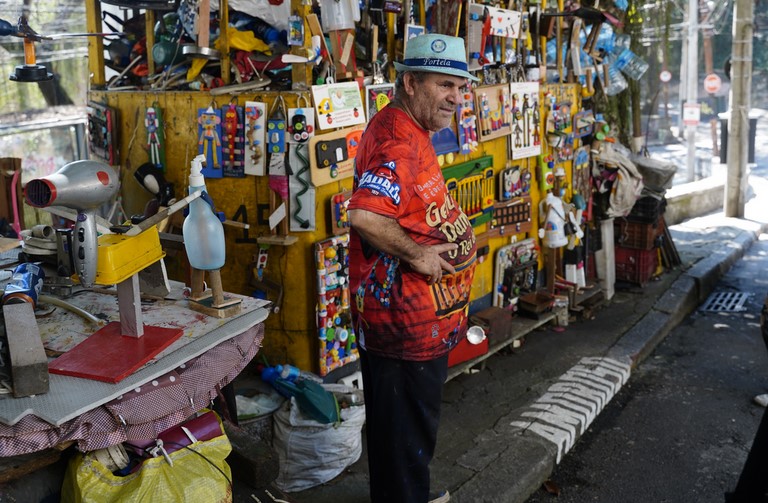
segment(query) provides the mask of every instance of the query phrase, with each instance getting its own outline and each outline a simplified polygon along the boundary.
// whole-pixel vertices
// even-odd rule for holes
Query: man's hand
[[[407,261],[413,270],[426,276],[428,284],[434,284],[440,282],[444,270],[451,274],[455,274],[455,268],[440,256],[442,253],[454,250],[458,247],[455,243],[446,243],[438,245],[421,247],[420,256],[412,260]]]
[[[455,271],[452,265],[442,258],[440,254],[457,249],[458,245],[454,243],[446,243],[430,246],[419,245],[400,227],[396,220],[362,209],[349,210],[349,216],[351,225],[371,246],[396,257],[408,264],[415,272],[423,274],[430,285],[440,281],[444,270],[454,275]]]

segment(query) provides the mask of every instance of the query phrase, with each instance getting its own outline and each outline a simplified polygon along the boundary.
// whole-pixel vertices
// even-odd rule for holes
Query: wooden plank
[[[155,74],[156,70],[152,49],[155,44],[155,39],[154,30],[156,19],[155,11],[148,9],[145,12],[145,47],[149,49],[146,51],[148,74],[151,75]]]
[[[105,74],[104,51],[104,42],[103,37],[88,37],[88,51],[89,71],[91,75],[91,85],[99,87],[106,83]],[[86,30],[90,33],[102,33],[102,20],[101,5],[99,1],[95,0],[85,0],[86,16]]]
[[[195,191],[167,207],[161,209],[155,214],[134,225],[124,233],[127,236],[134,236],[161,222],[171,215],[184,208],[194,200],[202,196],[203,191]]]
[[[227,28],[229,25],[229,11],[228,0],[220,0],[219,11],[219,30],[221,41],[220,52],[225,56],[221,58],[221,77],[225,85],[229,85],[231,82],[231,59],[225,55],[229,55],[230,47],[229,32]]]
[[[354,44],[354,36],[352,32],[346,34],[345,40],[342,47],[340,61],[343,66],[349,66],[349,60]]]
[[[0,484],[4,484],[11,481],[16,480],[24,476],[32,473],[56,462],[61,458],[62,452],[58,449],[47,449],[28,454],[6,457],[0,457]]]
[[[181,328],[168,328],[153,326],[144,326],[144,335],[139,338],[121,335],[121,323],[111,322],[60,357],[50,363],[49,368],[52,373],[112,383],[118,383],[136,371],[169,346],[184,333]]]
[[[318,16],[315,14],[310,14],[306,16],[306,21],[309,27],[311,35],[320,37],[321,47],[321,54],[323,58],[331,64],[333,64],[333,58],[327,46],[324,33],[321,26]]]
[[[207,315],[216,318],[222,319],[231,317],[238,314],[241,309],[241,300],[225,296],[222,304],[225,307],[213,307],[213,297],[210,297],[196,301],[192,300],[189,301],[189,308],[193,310]]]
[[[25,302],[3,305],[3,312],[10,356],[13,385],[13,396],[22,397],[47,393],[49,389],[49,382],[48,363],[34,314],[34,306],[30,303]]]
[[[21,246],[19,239],[13,238],[0,237],[0,253],[4,253],[13,249]]]
[[[120,330],[121,335],[134,337],[138,338],[143,336],[144,332],[144,327],[142,323],[141,306],[139,292],[139,279],[138,273],[132,275],[127,279],[117,284],[118,307],[120,314]]]

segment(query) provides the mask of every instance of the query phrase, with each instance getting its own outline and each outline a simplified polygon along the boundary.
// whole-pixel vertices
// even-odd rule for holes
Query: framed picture
[[[394,84],[386,83],[382,84],[376,84],[365,86],[366,101],[366,115],[369,122],[375,114],[387,105],[392,99],[394,95]]]
[[[510,90],[512,110],[512,153],[515,160],[539,155],[541,151],[541,132],[539,126],[540,119],[539,82],[517,82],[510,85]]]
[[[407,46],[408,40],[420,35],[426,33],[426,28],[420,25],[406,24],[406,31],[403,43],[403,49],[404,53]]]
[[[359,358],[356,336],[351,320],[349,281],[347,262],[349,243],[349,233],[338,235],[315,243],[315,259],[318,294],[316,308],[316,315],[319,343],[319,359],[320,375],[324,376],[334,370]]]
[[[360,92],[357,82],[353,81],[316,86],[312,86],[312,93],[318,120],[316,124],[318,129],[324,130],[361,124],[365,124],[366,119]]]
[[[475,89],[475,95],[476,105],[475,110],[478,123],[478,132],[480,136],[480,141],[485,141],[508,135],[512,132],[511,121],[512,123],[512,104],[510,99],[509,84],[497,84],[499,85],[481,86]]]

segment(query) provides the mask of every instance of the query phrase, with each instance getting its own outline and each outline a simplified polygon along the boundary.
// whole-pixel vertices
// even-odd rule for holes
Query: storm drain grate
[[[744,304],[751,295],[747,293],[737,292],[715,292],[709,297],[701,307],[700,310],[704,311],[721,312],[739,312],[746,311]]]

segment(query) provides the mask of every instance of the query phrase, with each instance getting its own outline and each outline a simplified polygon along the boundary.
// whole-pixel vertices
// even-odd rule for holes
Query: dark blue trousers
[[[370,481],[370,495],[373,503],[427,503],[429,496],[429,464],[434,454],[439,420],[443,386],[447,376],[447,355],[432,361],[418,362],[386,358],[360,349],[366,413],[366,434]]]

